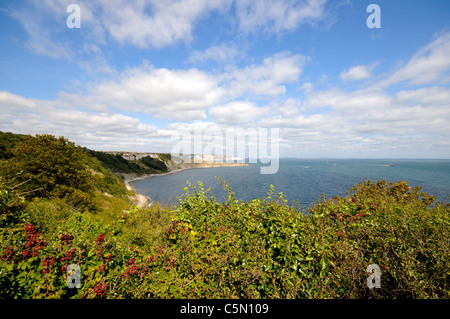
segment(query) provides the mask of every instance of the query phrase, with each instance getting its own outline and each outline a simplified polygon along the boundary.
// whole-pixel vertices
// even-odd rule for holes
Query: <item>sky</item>
[[[0,131],[27,134],[48,134],[63,136],[81,146],[106,151],[171,152],[180,133],[194,134],[196,125],[222,136],[228,130],[236,133],[237,141],[253,130],[278,133],[279,156],[305,158],[450,158],[450,2],[446,0],[369,0],[138,0],[134,1],[114,0],[77,1],[73,0],[0,0]],[[204,138],[202,145],[217,143],[206,149],[224,153],[223,141]],[[370,4],[378,4],[379,11],[366,10]],[[379,28],[370,28],[368,21],[380,23]],[[68,9],[71,4],[79,5],[79,12]],[[79,20],[79,27],[69,27]]]

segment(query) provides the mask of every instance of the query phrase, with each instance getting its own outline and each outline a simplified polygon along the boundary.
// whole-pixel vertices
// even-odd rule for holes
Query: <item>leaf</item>
[[[19,267],[21,270],[26,270],[26,269],[28,265],[28,263],[24,261],[22,261]]]
[[[325,259],[322,258],[320,262],[321,264],[322,270],[324,270],[326,268],[327,264],[325,260]]]

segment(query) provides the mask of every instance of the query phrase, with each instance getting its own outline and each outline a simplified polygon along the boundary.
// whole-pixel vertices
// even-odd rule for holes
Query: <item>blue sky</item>
[[[235,0],[121,1],[28,0],[24,1],[0,1],[0,130],[29,134],[49,133],[67,138],[91,149],[170,152],[174,144],[173,135],[181,131],[190,132],[198,122],[211,131],[223,132],[227,129],[238,128],[245,132],[253,128],[278,129],[280,134],[280,156],[298,157],[381,158],[450,158],[450,2],[444,1],[280,0]],[[81,28],[68,28],[66,7],[72,3],[80,5]],[[368,28],[366,7],[373,2],[380,7],[381,28]]]

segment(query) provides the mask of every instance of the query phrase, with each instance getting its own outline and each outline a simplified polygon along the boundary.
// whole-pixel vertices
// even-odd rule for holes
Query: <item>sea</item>
[[[179,199],[186,194],[185,188],[192,192],[189,182],[192,186],[198,186],[198,181],[202,182],[205,189],[210,188],[210,193],[220,202],[224,201],[228,194],[219,183],[218,176],[229,185],[236,198],[245,201],[250,201],[257,198],[266,198],[272,184],[276,195],[281,192],[290,205],[299,206],[306,208],[313,204],[323,196],[330,198],[337,196],[346,196],[353,186],[365,180],[377,181],[382,180],[395,182],[406,181],[411,187],[420,186],[423,191],[431,195],[435,195],[438,201],[449,202],[450,198],[450,160],[420,160],[344,159],[286,159],[279,159],[279,170],[274,174],[261,174],[260,164],[249,164],[245,166],[237,166],[210,168],[200,168],[190,169],[170,174],[159,175],[131,182],[137,192],[148,196],[155,203],[175,206],[179,204]]]

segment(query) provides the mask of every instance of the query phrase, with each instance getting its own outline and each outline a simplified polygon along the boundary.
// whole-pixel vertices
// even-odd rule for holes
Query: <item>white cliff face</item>
[[[169,171],[184,169],[195,168],[215,167],[232,166],[245,166],[248,164],[242,163],[236,163],[230,162],[236,160],[242,160],[226,156],[212,155],[188,155],[186,156],[178,157],[172,156],[172,160],[165,161],[166,166],[168,167]]]

